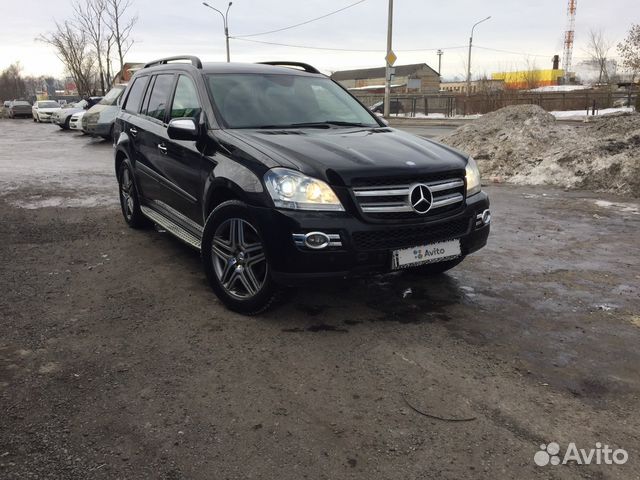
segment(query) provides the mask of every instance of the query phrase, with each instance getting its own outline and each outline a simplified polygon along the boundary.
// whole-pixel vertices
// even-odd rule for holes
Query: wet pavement
[[[429,279],[408,272],[321,284],[292,293],[286,304],[260,317],[245,318],[225,311],[207,286],[197,254],[163,232],[128,230],[120,217],[110,144],[44,124],[0,119],[0,313],[2,332],[0,349],[0,478],[156,478],[179,479],[244,478],[412,478],[640,478],[639,442],[640,341],[640,203],[636,200],[590,193],[502,185],[486,186],[492,201],[492,232],[489,245],[446,275]],[[542,445],[553,441],[590,450],[599,442],[629,452],[627,464],[536,466],[532,458]]]

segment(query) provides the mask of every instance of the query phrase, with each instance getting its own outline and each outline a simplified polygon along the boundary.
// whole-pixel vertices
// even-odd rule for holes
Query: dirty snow
[[[593,116],[590,110],[575,110],[571,111],[553,111],[549,112],[557,119],[570,120],[590,120]],[[595,116],[608,115],[618,113],[631,113],[635,110],[631,107],[621,107],[619,108],[611,108],[596,110]]]
[[[547,85],[549,86],[544,86],[529,90],[531,92],[565,92],[583,90],[590,89],[593,87],[586,85]]]
[[[593,118],[586,124],[567,124],[557,121],[553,115],[534,105],[506,107],[459,128],[439,140],[471,154],[478,162],[483,178],[520,184],[540,185],[545,184],[574,189],[585,189],[640,197],[640,113],[621,113]]]

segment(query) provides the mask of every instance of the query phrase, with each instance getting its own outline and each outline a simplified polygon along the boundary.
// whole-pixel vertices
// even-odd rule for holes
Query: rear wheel
[[[411,268],[409,271],[418,274],[428,276],[433,276],[441,274],[453,268],[459,264],[463,261],[465,257],[463,256],[451,260],[439,262],[432,263]]]
[[[149,222],[144,216],[141,211],[136,187],[130,164],[126,161],[121,164],[118,175],[120,203],[123,215],[126,222],[131,228],[141,228],[146,226]]]
[[[212,288],[221,301],[231,310],[247,315],[254,315],[265,311],[272,306],[281,295],[283,289],[272,280],[269,260],[262,237],[250,211],[246,204],[233,200],[222,203],[210,215],[205,226],[202,242],[202,255],[205,272]]]

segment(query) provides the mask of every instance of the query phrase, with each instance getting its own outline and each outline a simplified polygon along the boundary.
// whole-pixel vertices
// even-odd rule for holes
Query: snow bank
[[[485,115],[473,122],[457,129],[452,133],[439,139],[444,143],[469,153],[477,160],[484,179],[495,177],[511,183],[536,185],[545,184],[568,188],[580,188],[640,197],[640,113],[627,113],[593,117],[589,123],[571,125],[558,122],[553,115],[534,105],[523,105],[507,107]]]

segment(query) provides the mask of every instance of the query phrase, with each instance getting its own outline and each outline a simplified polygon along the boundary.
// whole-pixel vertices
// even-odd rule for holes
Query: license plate
[[[460,240],[452,240],[443,242],[435,243],[428,245],[402,249],[392,251],[392,269],[398,269],[430,263],[438,262],[455,258],[461,255]]]

